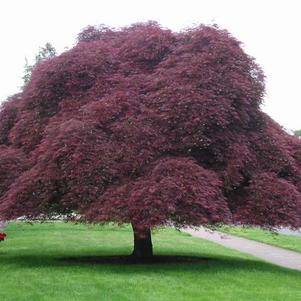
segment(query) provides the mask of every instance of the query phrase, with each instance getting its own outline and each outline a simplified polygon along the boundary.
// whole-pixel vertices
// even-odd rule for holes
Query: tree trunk
[[[132,224],[133,231],[134,235],[134,249],[131,255],[134,257],[138,259],[144,259],[151,258],[153,255],[153,250],[151,236],[151,230],[148,228],[143,231],[139,230]]]

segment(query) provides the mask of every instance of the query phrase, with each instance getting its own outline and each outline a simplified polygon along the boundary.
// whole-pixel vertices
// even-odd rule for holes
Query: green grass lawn
[[[222,232],[239,236],[253,240],[284,248],[296,251],[301,253],[301,236],[290,235],[274,233],[274,232],[253,227],[228,226],[224,226],[217,230],[222,231]]]
[[[86,257],[130,254],[132,247],[132,234],[129,227],[75,225],[58,222],[32,225],[11,223],[6,230],[8,237],[6,241],[0,244],[0,301],[7,301],[80,301],[100,301],[104,300],[113,301],[125,301],[129,300],[146,301],[188,301],[192,300],[203,301],[296,301],[301,300],[301,272],[277,267],[240,253],[171,229],[156,231],[153,237],[153,241],[156,254],[170,255],[194,256],[208,259],[195,262],[156,264],[143,264],[93,263],[77,261],[70,262],[62,259],[69,257]]]

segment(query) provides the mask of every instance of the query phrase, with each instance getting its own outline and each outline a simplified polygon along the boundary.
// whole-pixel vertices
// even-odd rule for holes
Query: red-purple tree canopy
[[[239,42],[226,31],[204,25],[178,34],[163,28],[151,22],[145,24],[137,24],[119,30],[89,27],[80,34],[76,46],[63,54],[39,63],[33,71],[31,79],[22,93],[14,96],[3,104],[0,115],[0,218],[8,220],[24,215],[34,217],[44,214],[77,212],[90,221],[103,222],[132,223],[138,235],[153,227],[173,223],[179,226],[224,223],[240,223],[270,227],[279,226],[301,227],[301,141],[288,134],[276,123],[260,110],[264,89],[264,75],[251,57],[244,53]]]

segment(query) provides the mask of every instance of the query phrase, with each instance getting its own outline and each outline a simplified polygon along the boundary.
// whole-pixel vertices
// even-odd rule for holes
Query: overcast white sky
[[[6,0],[0,0],[0,103],[8,96],[17,92],[22,84],[22,77],[25,58],[33,59],[39,48],[47,42],[51,42],[60,53],[67,47],[72,47],[78,33],[87,25],[104,24],[117,27],[141,21],[156,20],[162,25],[173,30],[178,30],[202,23],[210,24],[215,23],[221,27],[227,29],[236,37],[244,43],[245,51],[254,57],[264,70],[267,77],[267,93],[263,109],[278,122],[289,130],[301,129],[301,79],[300,75],[301,67],[301,0],[295,0],[188,0],[183,1],[175,0],[83,0],[47,0]]]

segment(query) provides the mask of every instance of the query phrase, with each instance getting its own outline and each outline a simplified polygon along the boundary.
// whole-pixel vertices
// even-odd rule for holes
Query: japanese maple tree
[[[99,27],[89,27],[79,34],[77,44],[70,50],[41,62],[34,68],[30,80],[22,92],[10,98],[1,106],[0,118],[0,219],[7,220],[25,215],[29,218],[59,214],[79,213],[85,221],[101,223],[111,221],[120,224],[131,223],[134,231],[134,255],[140,257],[152,256],[151,228],[172,224],[178,227],[235,223],[267,227],[286,226],[296,228],[301,227],[301,140],[284,132],[282,128],[260,109],[264,93],[264,74],[253,59],[243,51],[241,44],[226,31],[210,26],[201,26],[181,32],[175,32],[162,28],[153,21],[118,29]]]

